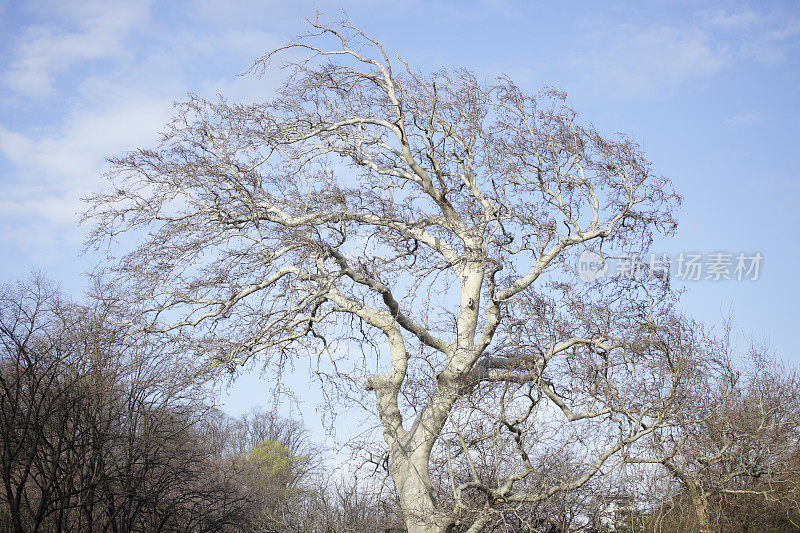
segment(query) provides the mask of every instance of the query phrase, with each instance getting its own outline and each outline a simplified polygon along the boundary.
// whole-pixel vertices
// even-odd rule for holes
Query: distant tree
[[[0,506],[7,514],[11,531],[67,531],[186,532],[241,531],[246,499],[229,474],[212,462],[214,452],[200,439],[197,430],[200,403],[189,385],[196,380],[196,374],[177,362],[153,339],[129,336],[120,324],[113,299],[99,301],[96,307],[81,306],[63,297],[57,289],[40,277],[28,282],[0,287],[0,474],[3,484]]]
[[[636,143],[624,137],[608,138],[577,118],[563,94],[550,88],[530,97],[506,77],[487,84],[467,70],[442,70],[425,77],[348,23],[332,26],[314,22],[307,37],[259,59],[252,70],[262,75],[281,51],[292,53],[288,80],[270,103],[238,104],[190,97],[167,128],[160,145],[112,159],[112,189],[91,199],[92,240],[98,247],[129,231],[140,244],[111,265],[111,277],[152,331],[170,333],[179,349],[232,371],[256,356],[275,373],[296,356],[313,356],[319,377],[358,403],[368,392],[384,436],[387,464],[410,532],[478,531],[497,522],[509,504],[534,504],[581,487],[616,462],[620,451],[652,433],[683,386],[683,370],[691,372],[691,363],[676,367],[654,333],[681,321],[671,308],[675,298],[664,275],[625,280],[610,277],[585,285],[571,270],[581,250],[604,254],[604,246],[631,257],[646,251],[656,233],[670,235],[676,226],[671,213],[680,199],[667,179],[656,174]],[[513,457],[487,478],[470,469],[482,448],[459,436],[470,420],[486,438],[505,441]],[[581,467],[540,483],[527,483],[547,467],[543,442],[554,445],[549,455],[580,458]],[[435,462],[448,447],[462,454],[458,462]],[[431,472],[444,467],[449,482],[435,485]]]
[[[800,381],[796,371],[783,367],[764,351],[753,348],[744,370],[739,370],[729,357],[731,348],[727,337],[710,346],[718,353],[716,369],[710,367],[673,409],[673,424],[657,429],[651,438],[626,451],[626,461],[641,465],[658,465],[673,483],[666,483],[667,491],[657,503],[653,519],[657,531],[681,531],[689,529],[704,533],[724,531],[748,531],[747,524],[773,524],[777,531],[796,531],[800,524],[789,526],[797,511],[798,464],[794,460],[800,448],[800,422],[796,415],[800,406]]]
[[[53,286],[41,278],[34,278],[28,286],[7,286],[0,293],[0,436],[3,494],[13,531],[37,531],[54,522],[59,525],[63,516],[90,487],[81,481],[90,481],[91,473],[78,480],[66,474],[82,474],[76,463],[80,459],[92,456],[92,450],[81,431],[85,428],[72,417],[90,401],[91,392],[82,377],[85,367],[74,354],[81,337],[72,333],[81,326],[78,317]],[[89,471],[92,467],[91,460],[85,465]]]
[[[310,442],[307,429],[298,421],[281,417],[274,412],[256,409],[228,422],[226,447],[231,452],[228,457],[240,483],[244,487],[251,504],[252,531],[304,531],[308,504],[325,495],[319,485],[324,472],[322,448]]]
[[[376,491],[362,483],[357,478],[348,481],[340,480],[328,484],[325,488],[326,499],[320,501],[314,512],[324,519],[319,522],[323,527],[318,530],[327,533],[345,532],[350,533],[370,533],[376,531],[383,533],[400,533],[406,531],[403,526],[396,499],[393,494],[387,494]]]

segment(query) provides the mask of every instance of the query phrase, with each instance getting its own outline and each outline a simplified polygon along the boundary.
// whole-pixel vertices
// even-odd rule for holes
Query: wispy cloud
[[[797,205],[800,200],[800,179],[793,177],[789,177],[782,175],[773,175],[769,176],[760,176],[752,182],[753,186],[764,190],[768,193],[772,207],[780,211],[781,215],[792,220],[800,219],[800,213],[797,209]]]
[[[726,120],[726,124],[733,127],[746,127],[755,125],[761,123],[764,119],[764,114],[749,110],[744,110],[732,116]]]
[[[749,28],[757,24],[761,21],[761,17],[749,8],[744,10],[730,11],[722,9],[704,13],[700,16],[706,26],[723,30],[740,30]]]
[[[26,168],[26,175],[68,186],[77,180],[82,185],[87,178],[86,174],[96,168],[98,162],[102,163],[104,157],[139,144],[152,142],[170,114],[171,103],[169,99],[133,92],[109,100],[89,110],[79,108],[73,111],[59,128],[27,136],[4,129],[0,130],[0,153],[18,168]]]
[[[737,52],[742,58],[769,65],[777,65],[786,61],[792,49],[797,46],[800,35],[800,21],[795,14],[778,11],[762,10],[758,12],[748,9],[739,10],[720,10],[703,13],[700,19],[705,27],[716,32],[719,39],[725,39],[733,36],[738,45]]]
[[[81,240],[81,229],[76,224],[78,215],[85,208],[80,198],[103,187],[101,176],[106,157],[142,145],[151,144],[172,111],[170,99],[143,94],[128,93],[125,98],[107,101],[89,111],[75,109],[60,127],[27,135],[0,127],[0,161],[10,168],[0,183],[0,219],[3,227],[13,227],[15,231],[2,235],[3,239],[29,251],[44,262],[55,259],[52,243],[66,241],[77,245]]]
[[[106,157],[142,146],[152,145],[172,113],[172,102],[184,99],[189,90],[211,97],[218,93],[246,101],[267,97],[278,81],[235,76],[249,67],[253,59],[286,38],[256,30],[240,31],[234,23],[226,25],[212,19],[203,19],[168,32],[148,18],[147,3],[69,1],[66,6],[53,4],[51,13],[39,13],[34,25],[19,30],[6,72],[0,73],[0,95],[5,85],[5,97],[0,106],[0,227],[15,228],[0,234],[2,242],[12,242],[43,259],[56,241],[80,242],[82,229],[76,225],[77,214],[85,208],[79,199],[103,187],[102,173]],[[28,122],[23,111],[10,106],[23,101],[22,109],[34,109],[43,97],[60,104],[45,128]],[[60,76],[73,76],[69,90],[58,91]],[[157,46],[148,46],[145,34],[159,39]],[[107,60],[95,67],[90,64],[95,59]],[[3,106],[15,112],[3,115]],[[135,41],[129,50],[127,40]]]
[[[633,25],[597,16],[585,20],[579,50],[574,56],[575,63],[599,89],[624,98],[651,95],[657,91],[668,90],[691,81],[710,77],[725,69],[744,62],[753,61],[767,65],[778,65],[787,61],[791,53],[800,43],[800,19],[793,13],[745,8],[697,12],[693,22],[680,23],[674,20],[661,25]]]
[[[626,25],[607,28],[594,33],[592,51],[578,55],[576,62],[590,73],[591,81],[599,86],[600,90],[610,91],[614,94],[625,97],[647,95],[655,91],[667,89],[693,79],[711,75],[723,68],[729,60],[729,54],[725,47],[714,44],[706,33],[697,29],[686,29],[671,27],[640,28]]]
[[[778,65],[786,62],[792,49],[797,47],[800,36],[800,22],[788,22],[776,27],[760,32],[742,46],[742,53],[745,57],[767,65]]]
[[[28,27],[17,36],[9,68],[0,75],[3,84],[12,91],[29,97],[43,97],[52,94],[54,80],[57,75],[66,71],[82,61],[119,57],[125,53],[125,41],[133,29],[147,18],[148,12],[147,2],[127,2],[119,0],[103,2],[73,1],[45,3],[46,7],[52,10],[50,22],[43,22]]]

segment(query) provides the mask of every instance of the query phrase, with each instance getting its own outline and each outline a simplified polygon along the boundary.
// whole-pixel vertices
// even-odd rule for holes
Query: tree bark
[[[714,533],[709,518],[708,500],[700,488],[695,483],[691,482],[686,485],[687,486],[695,512],[697,520],[697,529],[698,533]]]
[[[397,449],[392,451],[389,463],[389,469],[397,490],[401,505],[405,515],[404,519],[409,533],[441,533],[446,530],[446,526],[437,508],[429,475],[427,454],[412,453],[407,455],[404,451]]]

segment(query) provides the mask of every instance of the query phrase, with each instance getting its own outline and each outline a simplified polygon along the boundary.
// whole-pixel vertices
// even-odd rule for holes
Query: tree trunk
[[[389,464],[389,470],[395,484],[404,514],[405,523],[409,533],[443,533],[446,529],[446,523],[437,509],[428,471],[427,457],[422,454],[411,454],[407,456],[398,449],[396,453],[391,453]]]
[[[406,526],[409,533],[445,533],[452,517],[451,513],[438,509],[428,469],[431,450],[443,427],[450,411],[458,398],[466,392],[464,385],[467,376],[478,355],[474,350],[478,310],[485,265],[480,261],[472,261],[464,270],[461,301],[457,324],[457,347],[452,353],[448,353],[448,362],[437,376],[437,388],[417,417],[408,432],[402,431],[402,423],[397,406],[397,395],[404,376],[407,357],[402,336],[389,333],[393,366],[397,366],[396,379],[388,381],[394,386],[376,391],[378,410],[383,420],[386,440],[390,447],[389,471],[394,481],[405,517]],[[469,531],[480,531],[486,522],[479,519]]]
[[[700,488],[694,483],[688,483],[687,486],[695,512],[697,520],[697,529],[698,533],[714,533],[709,518],[709,507],[707,498]]]

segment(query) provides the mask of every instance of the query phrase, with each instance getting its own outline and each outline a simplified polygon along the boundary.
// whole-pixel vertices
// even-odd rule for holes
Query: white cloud
[[[711,75],[723,68],[729,60],[726,48],[713,44],[704,32],[694,29],[681,29],[670,27],[642,29],[630,26],[619,26],[595,33],[590,46],[594,47],[593,51],[578,56],[577,64],[591,73],[591,82],[599,85],[598,89],[612,92],[618,96],[640,96],[675,86],[690,80]]]
[[[707,13],[703,17],[707,26],[729,31],[745,29],[757,24],[761,21],[761,17],[751,10],[747,9],[733,12],[721,9],[713,12]]]
[[[743,56],[767,65],[776,65],[784,63],[788,58],[791,51],[797,44],[797,39],[800,35],[800,22],[788,21],[783,21],[763,28],[753,34],[752,38],[745,41],[742,47]]]
[[[252,99],[267,97],[276,80],[257,80],[251,77],[237,77],[258,54],[280,42],[276,36],[260,31],[241,32],[225,26],[214,26],[211,32],[189,26],[171,33],[159,33],[159,45],[148,48],[147,43],[135,43],[136,49],[126,50],[125,39],[147,15],[146,4],[81,2],[68,2],[74,11],[52,5],[58,12],[39,18],[49,20],[20,30],[11,66],[0,79],[21,98],[45,96],[53,90],[55,79],[69,68],[79,69],[78,63],[95,58],[109,59],[100,68],[81,70],[88,74],[58,97],[59,106],[43,128],[28,123],[23,112],[16,111],[0,120],[0,227],[14,229],[0,232],[0,240],[14,242],[38,258],[46,257],[56,242],[80,243],[82,229],[76,225],[77,216],[85,207],[79,199],[103,188],[102,172],[106,157],[154,143],[172,114],[172,101],[184,99],[189,90],[213,97],[218,91],[235,99],[246,96]],[[156,24],[141,31],[160,32]]]
[[[590,82],[596,84],[597,89],[624,97],[649,95],[657,91],[673,88],[690,81],[709,77],[722,70],[747,60],[769,65],[783,64],[788,60],[800,37],[800,21],[794,13],[742,8],[731,10],[722,9],[697,13],[695,22],[683,24],[676,22],[669,25],[644,27],[630,24],[621,24],[601,16],[584,20],[585,31],[580,42],[584,50],[575,56],[575,65],[589,73]]]
[[[769,65],[781,64],[787,60],[790,52],[796,43],[796,39],[800,34],[800,23],[794,13],[789,13],[763,10],[757,13],[750,9],[736,11],[720,10],[704,14],[701,18],[705,27],[717,33],[717,37],[722,39],[734,37],[734,42],[741,57]]]
[[[74,110],[60,127],[26,135],[0,127],[0,163],[4,158],[12,169],[0,183],[0,226],[15,229],[2,233],[2,239],[28,251],[39,262],[53,259],[54,243],[67,241],[77,246],[82,239],[82,229],[77,224],[78,215],[86,208],[80,198],[103,188],[102,173],[106,157],[143,145],[152,144],[171,113],[171,99],[132,92],[108,100],[95,108]]]
[[[759,176],[757,180],[753,180],[753,186],[767,191],[771,202],[771,206],[780,210],[781,214],[791,220],[800,218],[800,213],[797,208],[798,201],[800,201],[800,178],[773,175],[771,176]]]
[[[168,96],[148,93],[140,88],[124,89],[118,86],[111,90],[105,99],[89,105],[76,105],[65,117],[61,125],[51,129],[38,130],[27,136],[0,126],[0,153],[19,170],[18,175],[25,179],[56,183],[62,187],[87,180],[87,174],[97,169],[108,155],[143,144],[152,143],[171,113],[171,100]]]
[[[0,126],[0,152],[3,156],[16,164],[22,164],[21,155],[28,153],[32,150],[32,143],[30,139],[23,135],[6,129]]]
[[[43,97],[52,93],[55,77],[83,61],[107,58],[119,57],[125,54],[125,41],[132,30],[148,16],[147,2],[104,1],[69,1],[46,4],[55,20],[28,27],[17,36],[10,66],[0,77],[4,85],[12,91],[27,97]]]
[[[745,110],[731,117],[726,120],[726,124],[733,127],[746,127],[755,125],[762,122],[764,118],[763,114],[749,110]]]

